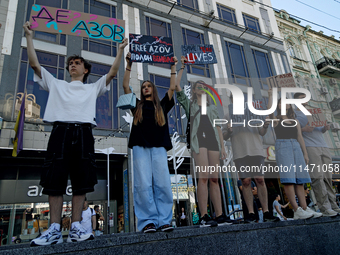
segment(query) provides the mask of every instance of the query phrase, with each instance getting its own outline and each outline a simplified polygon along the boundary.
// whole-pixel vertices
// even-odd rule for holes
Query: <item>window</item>
[[[289,73],[290,72],[289,65],[286,55],[281,55],[282,61],[284,68],[285,73]]]
[[[67,7],[68,0],[56,0],[52,1],[48,0],[28,0],[28,4],[26,16],[26,20],[30,19],[31,12],[33,4],[45,5],[46,6],[58,8],[67,9],[68,5]],[[66,45],[66,35],[62,34],[55,34],[37,31],[34,31],[34,38],[50,42],[56,43],[62,45]]]
[[[147,17],[146,18],[146,29],[147,35],[156,36],[172,37],[171,30],[171,26],[170,24],[153,18]],[[170,64],[168,64],[154,63],[153,65],[170,69]]]
[[[97,98],[96,107],[96,120],[98,128],[109,129],[118,129],[118,108],[115,107],[117,103],[118,96],[117,85],[117,78],[115,77],[111,82],[110,87],[111,85],[110,91],[108,91],[103,95]],[[87,80],[88,83],[93,83],[109,72],[111,66],[91,62],[92,67],[91,72]]]
[[[271,67],[269,61],[268,54],[263,52],[259,51],[253,49],[252,51],[254,58],[255,63],[258,76],[262,89],[266,89],[267,91],[269,88],[266,79],[268,77],[273,76]]]
[[[290,41],[288,41],[287,44],[288,44],[288,48],[290,56],[295,58],[296,56],[296,54],[294,48],[294,44]]]
[[[205,36],[201,33],[197,32],[184,28],[182,28],[183,42],[184,45],[197,44],[205,44],[204,37]],[[210,73],[209,66],[207,65],[187,65],[187,72],[203,76],[210,77]]]
[[[229,22],[227,23],[237,24],[235,13],[235,11],[234,10],[223,6],[219,4],[217,4],[217,9],[219,18],[224,21]]]
[[[245,27],[251,30],[252,31],[259,33],[261,32],[258,20],[259,19],[251,17],[245,14],[243,14],[243,18]]]
[[[168,116],[169,133],[172,134],[176,131],[179,135],[183,135],[182,127],[180,111],[180,106],[175,97],[175,92],[173,96],[175,101],[175,106],[169,111]],[[150,74],[150,81],[154,83],[156,85],[158,93],[160,100],[164,97],[170,86],[170,78],[166,77],[158,76],[159,75]]]
[[[23,48],[20,66],[18,86],[17,90],[18,92],[17,96],[21,97],[20,96],[26,89],[28,96],[32,102],[32,112],[26,112],[25,116],[27,118],[42,119],[44,115],[45,110],[48,97],[48,92],[42,89],[37,83],[33,81],[33,77],[34,73],[33,69],[29,66],[28,61],[27,50]],[[65,60],[64,56],[61,56],[53,54],[37,51],[37,55],[39,63],[43,67],[48,71],[55,77],[59,79],[64,80],[64,76]],[[15,106],[16,110],[15,116],[16,116],[20,107],[18,101]]]
[[[197,0],[177,0],[178,5],[179,5],[192,10],[197,10],[199,9],[198,2]]]
[[[90,38],[84,38],[83,41],[83,50],[84,50],[101,54],[109,56],[116,56],[116,42],[106,40],[102,40]],[[84,12],[103,16],[107,17],[116,18],[116,7],[111,5],[107,4],[94,0],[84,0]]]
[[[231,72],[231,76],[235,84],[240,84],[244,85],[251,86],[251,83],[249,78],[249,74],[245,57],[244,52],[243,46],[238,45],[230,42],[226,42],[226,46]]]

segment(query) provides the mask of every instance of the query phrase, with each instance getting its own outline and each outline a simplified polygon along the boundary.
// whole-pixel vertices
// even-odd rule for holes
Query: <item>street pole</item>
[[[107,217],[108,221],[107,220],[108,226],[108,234],[110,234],[110,179],[109,168],[110,170],[109,165],[109,157],[110,153],[109,152],[109,148],[107,148],[107,177],[108,181],[107,185],[108,199],[107,213],[108,213]]]
[[[115,149],[112,147],[107,147],[109,148],[101,149],[97,149],[94,151],[100,152],[107,155],[107,188],[108,196],[107,194],[108,199],[107,203],[107,218],[108,234],[110,234],[110,175],[109,173],[110,169],[109,160],[109,156]]]

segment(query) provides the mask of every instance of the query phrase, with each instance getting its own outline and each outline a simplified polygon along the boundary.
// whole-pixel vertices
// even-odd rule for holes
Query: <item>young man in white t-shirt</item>
[[[84,84],[91,70],[91,65],[80,56],[73,56],[68,58],[66,68],[69,72],[71,77],[71,83],[57,79],[44,68],[40,66],[33,44],[33,32],[30,28],[30,23],[26,22],[24,26],[27,43],[27,52],[30,65],[35,72],[34,79],[43,89],[48,91],[49,95],[44,116],[44,122],[53,123],[53,129],[48,143],[47,154],[40,183],[43,187],[43,193],[49,195],[51,227],[39,237],[31,241],[31,246],[57,244],[62,243],[63,241],[60,229],[61,215],[63,203],[63,196],[66,190],[68,175],[70,175],[73,193],[72,204],[72,223],[67,242],[75,242],[93,239],[93,233],[87,233],[80,223],[83,205],[86,193],[94,191],[94,186],[97,182],[95,169],[94,140],[92,133],[92,127],[96,126],[95,118],[96,106],[96,98],[103,94],[110,89],[109,83],[117,74],[125,46],[129,43],[126,37],[119,46],[115,60],[108,73],[92,84]]]
[[[96,230],[96,214],[95,210],[89,207],[88,204],[86,197],[85,198],[82,214],[81,225],[86,231],[86,233],[90,233],[94,234]]]

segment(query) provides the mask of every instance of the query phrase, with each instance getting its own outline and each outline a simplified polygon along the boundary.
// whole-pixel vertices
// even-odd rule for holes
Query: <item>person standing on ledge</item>
[[[134,119],[129,141],[128,146],[133,152],[134,190],[134,206],[135,214],[138,220],[137,228],[145,233],[151,232],[155,232],[157,228],[162,231],[172,231],[173,227],[170,224],[172,217],[173,198],[167,157],[167,151],[173,148],[170,138],[167,115],[174,105],[174,101],[173,96],[175,88],[177,58],[173,56],[174,62],[171,66],[171,75],[169,88],[161,100],[160,100],[156,86],[149,80],[144,81],[141,85],[141,99],[136,99],[136,107],[131,109]],[[127,65],[123,80],[123,86],[125,94],[132,93],[129,87],[130,74],[132,66],[130,51],[126,57]]]
[[[44,68],[40,66],[33,44],[33,32],[30,28],[30,22],[26,22],[23,27],[25,32],[27,43],[27,52],[30,65],[34,71],[34,79],[44,90],[48,91],[49,95],[44,116],[44,121],[53,124],[53,129],[48,143],[47,154],[41,178],[40,184],[43,188],[43,194],[49,195],[50,217],[51,226],[41,236],[31,241],[31,246],[58,244],[63,242],[60,226],[63,203],[63,196],[66,190],[68,175],[70,175],[73,193],[72,202],[72,223],[67,242],[76,242],[93,239],[93,234],[87,232],[80,224],[83,206],[86,194],[94,191],[94,186],[97,182],[95,167],[94,140],[91,129],[95,126],[96,98],[110,90],[110,82],[117,74],[125,46],[129,43],[126,37],[120,45],[115,60],[108,73],[94,83],[84,84],[91,70],[91,66],[86,60],[79,56],[72,56],[67,59],[67,69],[71,77],[71,83],[56,78]]]

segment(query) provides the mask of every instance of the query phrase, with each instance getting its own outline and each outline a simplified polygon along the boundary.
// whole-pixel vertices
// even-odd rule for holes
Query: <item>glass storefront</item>
[[[24,203],[20,204],[0,204],[0,232],[1,238],[0,242],[1,246],[4,245],[29,242],[43,232],[48,229],[50,222],[50,216],[49,203]],[[63,202],[62,218],[61,221],[61,227],[63,238],[67,237],[71,226],[72,202]],[[95,205],[98,205],[101,212],[105,219],[104,207],[106,206],[105,201],[88,201],[89,207],[93,209]],[[99,220],[99,229],[106,233],[105,228],[105,221]]]

